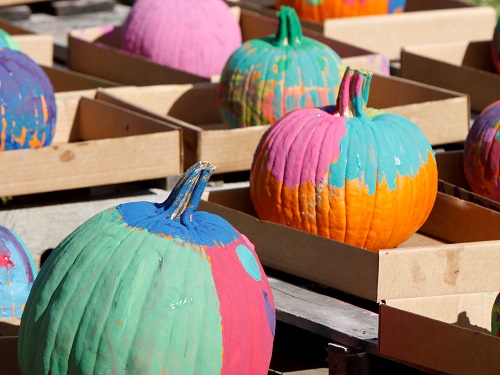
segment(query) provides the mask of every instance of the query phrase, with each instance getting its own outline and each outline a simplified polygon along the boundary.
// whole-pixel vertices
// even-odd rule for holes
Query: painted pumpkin
[[[118,205],[96,215],[84,223],[58,245],[44,265],[32,289],[20,327],[18,355],[21,372],[25,374],[108,373],[147,374],[236,374],[243,369],[250,374],[267,374],[271,357],[275,327],[275,312],[273,298],[269,283],[252,245],[246,237],[238,232],[226,221],[217,215],[195,211],[207,182],[214,169],[208,162],[200,162],[187,170],[164,203],[134,202]]]
[[[494,336],[500,337],[500,293],[499,293],[496,298],[493,305],[492,309],[491,324],[491,334]]]
[[[21,51],[21,48],[17,42],[9,33],[2,29],[0,29],[0,48],[7,48],[12,50]]]
[[[305,20],[317,22],[321,22],[331,18],[338,18],[375,15],[398,13],[403,12],[406,4],[406,0],[276,0],[276,6],[291,6],[296,10],[299,17]]]
[[[231,55],[221,75],[218,91],[218,106],[220,115],[226,124],[232,128],[271,124],[287,113],[298,108],[325,105],[333,102],[336,96],[342,75],[345,68],[336,52],[326,45],[303,35],[300,23],[294,10],[289,7],[282,7],[279,16],[279,23],[276,35],[247,41]]]
[[[464,147],[464,172],[467,180],[472,191],[491,199],[500,202],[500,100],[491,104],[481,112],[474,122],[468,133]]]
[[[22,239],[12,230],[6,227],[0,225],[0,318],[21,318],[29,294],[34,281],[38,273],[38,270],[34,262],[30,253]]]
[[[410,237],[425,221],[433,206],[437,193],[437,169],[433,151],[425,136],[415,124],[406,118],[395,114],[377,114],[372,111],[373,119],[365,114],[365,105],[368,99],[371,73],[348,69],[343,78],[335,110],[331,112],[332,107],[299,109],[288,114],[273,124],[263,136],[256,150],[250,174],[250,193],[253,205],[259,218],[296,228],[373,251],[385,248],[393,248]]]
[[[28,56],[21,52],[0,47],[0,151],[41,147],[50,145],[54,137],[56,124],[56,104],[54,92],[51,82],[41,67]]]
[[[137,0],[132,7],[123,25],[121,45],[124,50],[150,59],[159,64],[207,78],[220,75],[225,63],[231,54],[241,45],[242,39],[240,26],[228,5],[222,0],[184,0],[180,2],[173,0]]]
[[[500,73],[500,19],[499,17],[495,28],[494,31],[491,44],[491,49],[492,59],[494,66],[498,73]]]

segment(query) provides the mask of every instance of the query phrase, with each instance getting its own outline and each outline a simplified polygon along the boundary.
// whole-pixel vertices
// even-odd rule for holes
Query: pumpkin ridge
[[[70,306],[73,311],[82,304],[87,309],[97,284],[95,284],[85,301],[82,295],[74,292],[77,287],[84,291],[87,289],[80,284],[74,285],[72,289],[67,288],[61,288],[60,283],[53,293],[57,298],[57,302],[53,303],[54,308],[48,307],[52,323],[51,327],[47,327],[51,332],[55,332],[54,341],[54,349],[51,353],[48,359],[52,369],[56,368],[60,370],[64,373],[70,368],[71,360],[70,354],[77,338],[77,333],[80,326],[63,315]],[[73,272],[71,270],[77,262],[84,263],[80,266],[86,270],[92,269],[92,264],[99,258],[106,259],[107,263],[114,253],[104,252],[94,252],[95,256],[90,260],[87,256],[88,250],[97,240],[95,235],[90,242],[80,251],[76,259],[68,269],[62,281],[70,279]],[[66,353],[61,353],[58,349],[61,345],[67,341],[66,338],[74,343],[70,349]],[[114,229],[116,235],[120,230],[119,225],[109,225]],[[54,327],[53,313],[58,316],[57,323],[57,327]],[[89,272],[87,284],[91,283],[93,272]],[[58,309],[56,306],[60,307],[64,306],[59,313],[53,311]],[[107,244],[99,243],[104,250]],[[96,279],[101,277],[103,270],[101,270]],[[48,319],[42,319],[48,324]],[[66,327],[66,329],[60,329],[61,326]],[[52,343],[48,345],[52,348]],[[47,340],[49,336],[47,331]]]

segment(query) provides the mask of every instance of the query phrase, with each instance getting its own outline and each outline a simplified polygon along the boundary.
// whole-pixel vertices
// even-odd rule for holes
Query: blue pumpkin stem
[[[209,162],[205,161],[199,161],[186,170],[177,183],[169,196],[161,206],[165,209],[166,216],[172,220],[176,220],[180,221],[182,217],[191,217],[192,213],[197,209],[203,193],[208,182],[216,167]]]
[[[373,73],[363,70],[358,70],[347,67],[340,86],[337,101],[338,112],[341,116],[352,117],[361,117],[366,116],[365,111],[369,96],[369,91]]]
[[[302,32],[302,28],[298,17],[296,13],[294,8],[287,6],[282,6],[279,12],[277,12],[279,19],[279,23],[277,32],[275,36],[275,45],[280,46],[284,46],[288,45],[295,46],[301,44],[303,35]]]

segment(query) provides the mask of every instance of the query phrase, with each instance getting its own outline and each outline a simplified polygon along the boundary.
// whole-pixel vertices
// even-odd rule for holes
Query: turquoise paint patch
[[[258,262],[253,254],[250,249],[243,245],[239,245],[236,250],[240,261],[248,274],[253,277],[256,281],[260,281],[262,277],[259,266]]]
[[[390,190],[396,189],[397,185],[396,180],[398,176],[411,178],[415,177],[420,167],[428,162],[429,152],[433,155],[432,149],[426,137],[415,124],[403,116],[392,114],[383,114],[375,117],[371,120],[367,118],[349,118],[345,119],[346,135],[340,141],[340,155],[338,161],[330,164],[330,175],[329,184],[338,188],[343,188],[346,180],[360,179],[368,188],[368,192],[371,196],[376,192],[377,185],[386,180]]]

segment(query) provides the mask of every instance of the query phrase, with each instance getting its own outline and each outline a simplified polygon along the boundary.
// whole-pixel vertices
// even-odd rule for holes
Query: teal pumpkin
[[[305,107],[323,106],[334,103],[345,67],[337,53],[328,46],[313,39],[303,36],[300,22],[293,7],[282,7],[279,13],[279,25],[276,35],[251,40],[244,43],[231,55],[222,72],[218,89],[218,109],[223,120],[231,128],[270,124],[276,121],[290,111]]]
[[[90,218],[59,244],[46,261],[32,289],[20,327],[18,353],[20,370],[24,374],[230,374],[238,374],[243,368],[247,374],[267,374],[271,357],[275,326],[275,313],[272,293],[267,278],[251,243],[225,220],[214,214],[195,211],[207,182],[214,169],[209,162],[200,162],[188,169],[165,202],[131,202],[112,207]]]
[[[2,29],[0,29],[0,48],[5,48],[18,51],[22,51],[20,46],[14,38],[9,33]]]
[[[22,314],[32,286],[38,272],[38,270],[28,249],[24,242],[18,234],[11,229],[0,225],[0,318],[20,318]]]

